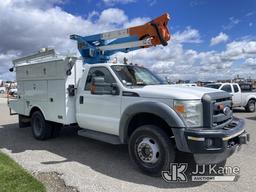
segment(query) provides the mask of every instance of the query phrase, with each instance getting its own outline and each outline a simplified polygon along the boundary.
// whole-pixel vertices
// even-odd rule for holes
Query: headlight
[[[185,123],[187,127],[201,127],[203,124],[202,113],[202,105],[201,100],[174,100],[174,110],[181,116]]]

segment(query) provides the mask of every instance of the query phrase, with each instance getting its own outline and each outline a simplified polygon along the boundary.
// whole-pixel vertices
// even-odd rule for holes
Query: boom
[[[84,63],[92,64],[95,63],[103,63],[108,61],[110,56],[118,52],[127,52],[143,48],[146,48],[162,44],[163,46],[167,46],[167,42],[170,38],[170,34],[167,25],[170,18],[169,14],[165,13],[165,14],[143,25],[128,28],[94,35],[87,36],[71,35],[70,38],[77,41],[79,51],[84,60]]]

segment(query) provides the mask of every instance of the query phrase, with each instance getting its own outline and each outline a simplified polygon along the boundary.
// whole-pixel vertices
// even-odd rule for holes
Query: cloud
[[[240,23],[240,20],[236,18],[232,17],[229,18],[229,23],[225,25],[224,25],[221,27],[225,30],[229,30],[236,26],[236,25]]]
[[[66,0],[21,0],[23,1],[19,0],[5,0],[5,3],[3,4],[10,4],[11,6],[22,7],[28,7],[33,8],[46,9],[54,6],[57,5],[65,3],[65,1],[68,1]]]
[[[142,17],[138,18],[135,18],[125,23],[124,24],[124,28],[129,28],[129,27],[141,25],[145,23],[150,21],[151,19],[147,17]]]
[[[202,41],[200,37],[199,31],[190,27],[187,27],[184,31],[180,32],[181,31],[176,32],[173,36],[173,40],[178,42],[181,43],[201,43]]]
[[[245,59],[252,56],[256,55],[256,41],[252,40],[243,40],[239,41],[234,41],[226,45],[226,51],[221,53],[222,57],[226,59],[227,60],[231,60],[229,61],[240,59]]]
[[[30,54],[39,50],[43,47],[54,47],[59,53],[73,52],[77,53],[77,48],[76,43],[68,38],[72,34],[88,35],[112,30],[122,27],[124,22],[127,26],[130,22],[134,23],[145,20],[145,18],[136,18],[132,20],[128,19],[123,10],[115,8],[106,9],[99,13],[93,12],[85,19],[81,17],[73,15],[64,11],[54,4],[61,1],[54,0],[48,1],[48,8],[41,8],[38,0],[34,5],[32,1],[24,1],[23,3],[19,1],[7,1],[0,1],[0,26],[4,26],[0,31],[0,50],[1,58],[6,58],[0,60],[1,71],[0,72],[0,78],[9,76],[4,74],[9,74],[8,69],[11,65],[11,60],[19,56]],[[113,20],[112,14],[115,15],[115,19]],[[10,56],[10,50],[12,53]]]
[[[124,4],[133,3],[137,1],[135,0],[103,0],[104,3],[109,6],[112,6],[116,4]]]
[[[243,67],[241,67],[239,72],[242,73],[247,74],[247,76],[254,78],[255,78],[256,62],[256,56],[253,58],[247,58],[244,62]]]
[[[245,64],[248,66],[256,68],[256,58],[249,58],[245,60]]]
[[[147,1],[151,7],[155,5],[157,2],[157,0],[147,0]]]
[[[130,19],[123,10],[115,8],[106,9],[101,12],[92,11],[87,18],[84,18],[67,13],[58,6],[59,3],[65,3],[65,1],[51,0],[46,1],[48,5],[40,5],[40,1],[17,1],[5,0],[7,1],[0,1],[0,26],[4,26],[0,31],[0,79],[14,79],[14,73],[9,73],[8,70],[11,66],[11,60],[15,58],[35,52],[43,47],[54,47],[59,53],[72,52],[77,53],[77,49],[76,42],[69,40],[69,35],[73,34],[88,35],[141,24],[151,20],[153,18],[147,18],[141,17]],[[256,41],[252,39],[248,38],[227,43],[223,51],[198,51],[186,48],[186,43],[202,43],[200,32],[196,29],[191,27],[187,27],[182,30],[175,32],[167,47],[159,46],[135,51],[127,53],[119,53],[115,55],[121,63],[124,56],[131,62],[145,65],[163,77],[168,77],[172,80],[182,79],[201,80],[209,80],[231,78],[237,74],[244,75],[256,76],[254,72],[248,72],[248,68],[253,69],[254,65],[252,65],[256,57]],[[241,66],[236,65],[241,61]],[[115,16],[113,21],[113,15]]]
[[[241,60],[245,60],[251,57],[256,57],[256,41],[251,40],[247,39],[248,40],[234,41],[228,43],[223,51],[203,51],[199,52],[192,49],[188,49],[184,48],[183,44],[179,42],[175,41],[170,41],[168,46],[164,47],[160,46],[148,49],[139,50],[125,54],[124,53],[120,53],[116,55],[121,63],[124,56],[128,58],[130,62],[135,63],[142,64],[149,68],[163,77],[173,80],[183,79],[198,80],[209,80],[224,79],[233,78],[237,74],[248,76],[256,78],[256,74],[252,72],[252,74],[248,72],[248,67],[247,69],[243,63],[240,67],[236,64]]]
[[[211,46],[216,45],[220,43],[225,42],[229,39],[228,35],[222,32],[220,32],[218,36],[217,34],[217,36],[212,38],[210,44]]]
[[[206,1],[198,0],[192,0],[190,3],[191,8],[192,7],[196,7],[199,6],[207,4],[206,3]]]
[[[244,16],[248,17],[252,16],[256,13],[254,12],[249,12]]]
[[[101,25],[118,24],[122,24],[128,21],[128,17],[125,14],[123,10],[115,8],[108,8],[110,9],[103,10],[99,18],[98,23],[103,24]]]

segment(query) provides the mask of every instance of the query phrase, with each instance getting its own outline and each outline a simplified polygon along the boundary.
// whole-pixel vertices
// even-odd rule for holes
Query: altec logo
[[[202,166],[197,165],[196,164],[195,169],[188,173],[191,178],[192,181],[227,181],[225,182],[235,181],[239,178],[240,168],[236,166],[234,167],[229,166],[225,166],[221,167],[216,164],[212,165],[200,165]],[[171,162],[169,171],[162,171],[162,175],[163,179],[167,182],[187,182],[188,178],[186,174],[186,171],[188,167],[188,163],[172,163]]]

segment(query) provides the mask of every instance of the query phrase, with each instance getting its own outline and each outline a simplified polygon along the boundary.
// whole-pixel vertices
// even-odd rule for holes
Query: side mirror
[[[106,83],[104,77],[93,77],[92,81],[91,90],[91,94],[100,95],[105,95],[103,94],[110,95],[119,95],[119,91],[120,92],[118,87],[116,83]]]

